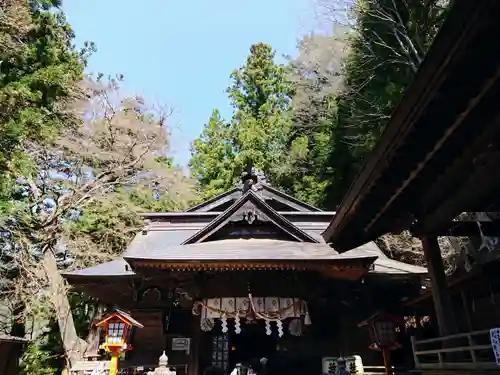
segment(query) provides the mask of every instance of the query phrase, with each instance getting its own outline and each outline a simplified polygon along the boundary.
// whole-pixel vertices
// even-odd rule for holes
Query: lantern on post
[[[132,349],[130,342],[131,333],[135,327],[139,328],[143,328],[143,325],[138,322],[127,313],[120,310],[114,310],[113,312],[106,314],[102,320],[96,323],[96,326],[105,328],[105,342],[100,347],[111,355],[109,375],[116,375],[118,368],[118,359],[121,353]]]
[[[377,314],[362,322],[357,326],[361,327],[365,327],[369,329],[371,339],[372,343],[369,347],[370,349],[375,350],[382,351],[386,375],[391,375],[390,351],[400,348],[401,345],[397,342],[397,334],[396,329],[403,323],[403,319],[399,317],[387,314]]]

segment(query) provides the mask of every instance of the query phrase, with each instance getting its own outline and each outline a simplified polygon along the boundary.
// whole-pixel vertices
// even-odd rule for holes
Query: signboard
[[[361,357],[357,355],[353,355],[355,356],[344,357],[346,361],[346,368],[351,375],[356,374],[364,373],[364,370],[362,362]],[[336,362],[338,357],[323,357],[322,360],[323,375],[334,374],[336,369]]]
[[[172,350],[175,351],[185,351],[188,356],[190,352],[190,345],[191,339],[189,338],[173,338],[172,341]]]
[[[490,339],[494,356],[495,356],[495,360],[497,365],[500,365],[500,328],[493,328],[491,329],[490,330]]]

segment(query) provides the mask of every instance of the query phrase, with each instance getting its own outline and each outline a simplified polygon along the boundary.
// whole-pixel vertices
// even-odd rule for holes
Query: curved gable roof
[[[229,208],[218,216],[204,228],[183,242],[182,245],[192,244],[201,242],[211,235],[215,233],[222,228],[233,218],[243,219],[245,216],[250,223],[251,218],[245,215],[250,214],[270,222],[272,225],[285,232],[296,241],[305,242],[318,243],[319,241],[302,230],[281,215],[271,207],[253,191],[249,190]]]

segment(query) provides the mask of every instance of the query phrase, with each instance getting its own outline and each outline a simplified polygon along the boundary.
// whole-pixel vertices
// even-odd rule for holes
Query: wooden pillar
[[[431,280],[431,284],[434,306],[440,333],[441,336],[446,336],[457,332],[457,329],[450,295],[448,291],[445,272],[437,237],[429,237],[431,236],[421,238],[422,241],[425,259],[427,263],[428,272]]]
[[[386,375],[392,375],[393,372],[391,367],[392,367],[391,363],[390,352],[387,348],[382,348],[383,361]]]
[[[199,367],[199,363],[200,351],[199,352],[201,336],[200,320],[200,316],[193,316],[193,322],[191,344],[189,360],[188,369],[188,375],[199,375],[200,371]]]
[[[418,312],[414,312],[415,320],[415,332],[413,336],[416,338],[419,338],[423,336],[423,328],[421,324],[421,318],[419,314],[416,313]]]
[[[467,330],[470,332],[473,331],[473,326],[471,316],[470,305],[468,296],[467,296],[465,291],[461,291],[461,297],[463,308],[465,318],[467,326]]]

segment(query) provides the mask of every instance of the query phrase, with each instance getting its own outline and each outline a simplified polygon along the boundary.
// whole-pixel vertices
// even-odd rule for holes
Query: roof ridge
[[[311,210],[311,211],[318,212],[322,211],[322,210],[314,206],[300,200],[288,194],[281,191],[275,187],[267,183],[259,181],[256,185],[259,185],[268,190],[295,203]]]
[[[197,209],[205,206],[217,201],[217,200],[234,193],[238,191],[241,191],[243,189],[240,187],[234,187],[228,190],[209,199],[195,205],[187,209],[186,212],[193,212]]]

